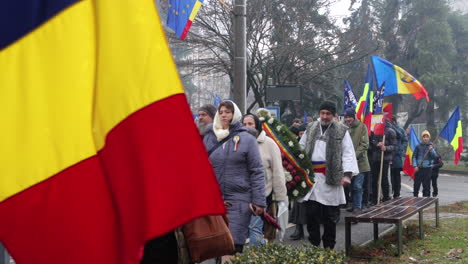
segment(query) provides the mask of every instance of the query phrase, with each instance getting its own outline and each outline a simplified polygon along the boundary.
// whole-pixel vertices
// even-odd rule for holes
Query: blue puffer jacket
[[[229,201],[240,201],[255,204],[264,207],[266,206],[265,191],[265,179],[263,167],[256,138],[247,132],[245,128],[241,126],[240,122],[230,125],[230,134],[234,131],[242,131],[238,134],[239,138],[237,151],[234,150],[235,144],[233,137],[218,148],[210,155],[210,159],[223,195],[224,200]],[[210,125],[203,140],[207,151],[217,144],[217,139]]]
[[[234,240],[234,244],[243,245],[248,237],[248,229],[251,216],[251,212],[249,208],[249,202],[259,206],[266,207],[265,190],[265,180],[264,171],[257,142],[255,137],[248,133],[246,129],[241,126],[240,121],[231,125],[229,130],[230,134],[236,131],[241,131],[237,136],[239,137],[237,149],[235,149],[235,137],[230,139],[211,153],[210,159],[223,195],[223,199],[231,204],[227,209],[229,220],[229,228]],[[204,145],[209,152],[218,142],[211,125],[208,130],[204,138]]]
[[[434,148],[430,151],[427,154],[423,161],[423,158],[428,149],[432,144],[430,141],[428,144],[421,143],[417,145],[413,153],[412,159],[412,163],[413,167],[428,168],[430,168],[433,162],[438,156]]]

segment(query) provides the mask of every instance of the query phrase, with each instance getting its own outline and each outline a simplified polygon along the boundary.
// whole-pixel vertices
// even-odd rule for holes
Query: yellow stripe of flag
[[[463,137],[462,136],[462,127],[461,120],[458,120],[456,129],[455,134],[451,142],[450,143],[455,151],[456,150],[459,148],[459,138]]]
[[[202,6],[202,2],[201,2],[197,0],[196,3],[195,3],[190,15],[189,19],[190,21],[194,21],[195,18],[201,6]]]
[[[0,104],[5,114],[0,117],[0,121],[5,127],[0,130],[0,157],[2,164],[0,171],[0,201],[5,199],[93,155],[104,146],[106,136],[113,127],[137,110],[155,101],[184,92],[167,46],[157,44],[166,42],[153,1],[145,1],[138,5],[132,5],[130,0],[122,1],[117,5],[111,0],[96,1],[86,0],[77,3],[66,9],[12,45],[0,51],[0,87],[1,91]],[[124,18],[120,15],[127,13],[136,14]],[[130,40],[138,44],[139,48],[135,49]],[[157,68],[157,64],[167,66]]]

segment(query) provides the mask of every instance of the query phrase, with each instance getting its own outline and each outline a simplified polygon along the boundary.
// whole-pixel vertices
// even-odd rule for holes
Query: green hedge
[[[250,263],[261,264],[328,264],[344,263],[345,256],[343,252],[338,252],[331,250],[324,250],[324,249],[309,245],[295,246],[287,245],[280,243],[273,243],[265,246],[255,247],[245,247],[243,254],[237,254],[231,261],[232,264],[246,264]]]

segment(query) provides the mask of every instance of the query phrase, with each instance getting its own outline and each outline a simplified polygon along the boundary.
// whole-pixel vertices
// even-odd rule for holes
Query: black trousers
[[[363,189],[362,204],[363,206],[367,206],[370,199],[371,181],[369,174],[370,174],[369,172],[365,172],[364,175]]]
[[[339,220],[340,216],[340,211],[339,206],[330,206],[324,205],[315,201],[306,201],[302,203],[304,203],[307,211],[307,228],[309,235],[309,239],[310,243],[316,246],[320,246],[320,242],[323,241],[323,247],[333,249],[336,243],[336,225]],[[320,224],[324,224],[324,233],[322,237],[320,237]]]
[[[439,169],[437,168],[432,170],[431,179],[432,186],[433,190],[433,195],[435,198],[438,194],[438,187],[437,182],[439,174]]]
[[[379,197],[377,197],[378,193],[378,181],[380,170],[380,160],[378,161],[373,161],[371,166],[372,182],[372,201],[375,205],[376,204]],[[389,162],[384,160],[383,162],[382,177],[381,185],[383,196],[383,201],[390,200],[389,191],[388,171],[389,167]]]
[[[415,174],[414,184],[413,189],[413,193],[414,197],[417,197],[418,195],[421,184],[422,184],[423,188],[423,197],[430,197],[430,189],[431,179],[432,169],[430,168],[420,168]]]
[[[174,232],[169,233],[161,236],[148,241],[145,245],[142,259],[140,264],[177,264],[178,260],[178,250],[177,241],[175,237]]]
[[[393,197],[396,198],[400,196],[401,186],[401,174],[402,168],[391,168],[391,183],[392,187]]]

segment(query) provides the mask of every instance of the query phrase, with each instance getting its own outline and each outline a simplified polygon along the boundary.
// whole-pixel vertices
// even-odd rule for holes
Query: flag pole
[[[231,6],[230,8],[223,0],[218,0],[218,2],[222,4],[226,9],[231,10]]]
[[[380,168],[378,182],[378,189],[377,202],[377,206],[380,202],[380,198],[382,190],[381,187],[382,178],[383,170],[384,151],[382,148],[381,153]],[[385,135],[384,133],[382,143],[385,148]]]

